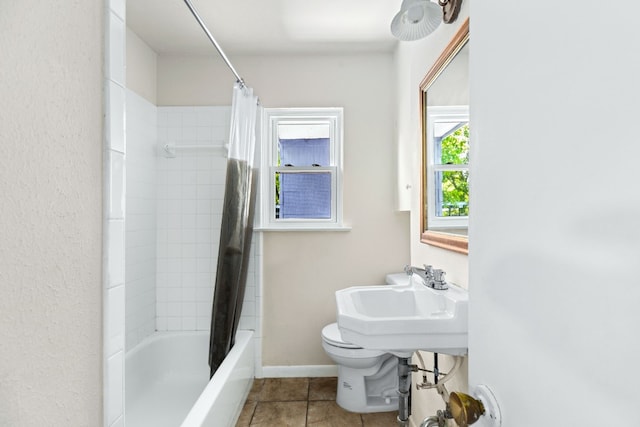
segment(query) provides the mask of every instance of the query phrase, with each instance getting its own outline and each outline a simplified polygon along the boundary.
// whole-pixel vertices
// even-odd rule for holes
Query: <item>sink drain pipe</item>
[[[423,371],[427,372],[422,355],[417,351],[417,355],[422,365],[422,370],[416,365],[410,364],[411,358],[397,356],[398,364],[398,394],[399,398],[397,419],[399,427],[409,427],[410,406],[411,372]],[[430,383],[424,378],[422,383],[416,385],[418,390],[436,388],[446,402],[448,402],[448,397],[444,385],[458,370],[462,364],[464,358],[460,356],[454,356],[454,364],[450,371],[442,375],[439,370],[438,353],[434,353],[434,367],[433,371],[434,377],[434,383]],[[430,423],[437,422],[443,426],[444,418],[440,419],[440,416],[432,418],[428,418],[423,421],[427,425],[439,425]]]
[[[444,426],[444,418],[443,418],[439,416],[430,416],[423,420],[423,421],[420,425],[420,427],[440,427]]]
[[[410,400],[411,378],[410,379],[411,372],[416,370],[416,366],[410,364],[410,358],[402,357],[398,357],[398,374],[399,380],[398,385],[399,405],[397,421],[399,427],[408,427],[408,423],[410,412]]]

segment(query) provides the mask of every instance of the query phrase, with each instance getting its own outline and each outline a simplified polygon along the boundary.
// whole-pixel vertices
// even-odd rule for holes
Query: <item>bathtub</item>
[[[204,427],[208,426],[223,427],[233,427],[241,410],[252,383],[254,374],[254,356],[253,331],[239,330],[236,336],[236,343],[210,382],[209,380],[208,354],[209,346],[209,332],[158,332],[146,339],[133,349],[127,352],[125,370],[125,427]]]

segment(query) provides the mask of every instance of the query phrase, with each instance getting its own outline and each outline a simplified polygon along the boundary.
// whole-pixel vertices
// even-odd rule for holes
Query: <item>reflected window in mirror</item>
[[[468,253],[469,189],[469,78],[468,65],[469,43],[469,18],[462,24],[452,39],[426,74],[420,85],[421,97],[422,160],[421,201],[421,242],[462,253]]]
[[[453,106],[429,107],[427,119],[427,172],[427,219],[430,229],[464,234],[464,230],[468,228],[469,208],[469,110],[468,105]]]

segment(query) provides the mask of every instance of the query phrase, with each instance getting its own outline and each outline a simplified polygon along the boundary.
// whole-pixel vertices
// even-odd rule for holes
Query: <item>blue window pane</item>
[[[279,178],[279,210],[276,217],[283,218],[331,219],[331,173],[313,173],[299,172],[297,173],[280,173]],[[307,167],[317,167],[330,166],[330,138],[315,138],[313,139],[279,139],[279,145],[280,165],[284,166]]]
[[[280,203],[279,218],[296,218],[331,219],[331,173],[280,173]]]

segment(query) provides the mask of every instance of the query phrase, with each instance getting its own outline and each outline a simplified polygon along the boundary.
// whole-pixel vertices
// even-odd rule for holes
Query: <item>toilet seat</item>
[[[338,327],[337,323],[333,323],[324,327],[322,331],[322,337],[325,342],[333,346],[342,348],[351,349],[359,349],[363,348],[354,344],[343,341]]]
[[[336,322],[323,327],[322,333],[323,347],[334,355],[352,358],[361,358],[359,359],[379,357],[387,353],[385,351],[366,349],[354,344],[343,341],[338,326]]]

